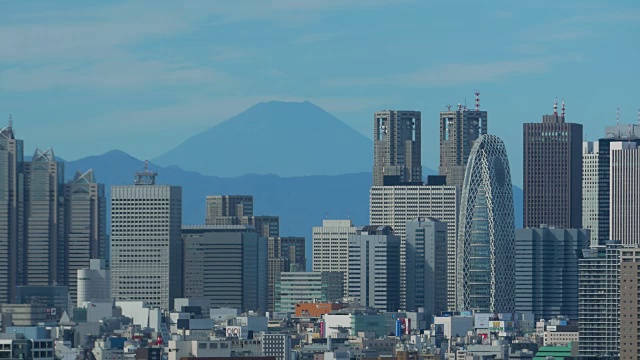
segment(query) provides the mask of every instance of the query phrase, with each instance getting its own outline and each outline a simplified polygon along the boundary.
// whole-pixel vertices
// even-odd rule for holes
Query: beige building
[[[458,209],[457,191],[455,186],[427,185],[420,186],[373,186],[370,191],[370,221],[371,225],[379,226],[384,225],[391,226],[395,234],[401,238],[400,258],[401,262],[401,307],[405,305],[406,274],[406,227],[408,222],[421,217],[431,217],[447,223],[447,305],[449,309],[455,309],[456,273],[456,244]]]
[[[313,227],[312,243],[312,271],[317,272],[329,271],[330,272],[342,272],[345,277],[344,283],[346,288],[346,275],[348,267],[348,243],[349,235],[355,234],[357,229],[353,224],[351,220],[323,220],[323,225],[319,227]]]
[[[640,288],[638,285],[640,278],[640,248],[625,248],[621,249],[620,260],[620,326],[619,330],[620,336],[620,360],[637,359],[640,349],[638,318],[640,312],[638,307],[640,303]]]

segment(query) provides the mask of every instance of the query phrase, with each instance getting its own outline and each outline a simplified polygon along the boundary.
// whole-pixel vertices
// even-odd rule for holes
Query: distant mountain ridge
[[[311,232],[313,226],[320,226],[324,218],[339,219],[351,218],[356,225],[367,225],[369,220],[369,190],[372,180],[370,172],[326,176],[322,175],[295,177],[282,177],[274,175],[258,175],[252,174],[231,178],[224,178],[204,175],[174,166],[162,167],[151,163],[150,169],[158,172],[158,184],[167,184],[183,186],[183,224],[203,224],[205,216],[205,199],[207,195],[220,194],[247,194],[254,195],[255,215],[279,215],[281,223],[281,235],[286,236],[305,236],[307,240],[307,254],[310,259],[311,252]],[[85,171],[92,167],[98,181],[105,184],[108,198],[111,186],[133,184],[133,174],[143,168],[144,162],[118,150],[114,150],[101,155],[88,157],[66,163],[65,170],[68,180],[78,170]],[[516,227],[522,227],[522,190],[514,185],[514,203],[516,211]],[[427,169],[426,175],[434,173],[432,169]]]
[[[176,147],[153,159],[154,163],[164,166],[177,165],[184,169],[198,172],[207,175],[228,177],[249,174],[276,174],[281,176],[334,175],[350,173],[370,172],[372,168],[372,141],[337,118],[319,107],[309,102],[289,102],[272,101],[259,103],[205,131],[191,137]]]

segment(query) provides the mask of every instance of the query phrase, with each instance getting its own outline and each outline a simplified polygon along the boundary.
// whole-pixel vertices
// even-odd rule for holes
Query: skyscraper
[[[617,359],[619,355],[620,343],[620,252],[623,247],[619,241],[609,241],[604,244],[583,250],[583,258],[579,260],[579,292],[578,296],[579,326],[579,355],[581,359]]]
[[[523,161],[524,197],[524,227],[539,227],[545,225],[566,228],[582,228],[582,150],[583,126],[579,124],[565,122],[565,110],[563,101],[561,115],[557,111],[557,103],[554,104],[554,113],[550,115],[543,115],[543,123],[523,123],[523,130],[524,157]]]
[[[620,360],[629,360],[636,359],[640,353],[640,333],[638,325],[638,317],[640,313],[638,305],[640,302],[640,287],[630,284],[637,284],[640,280],[640,249],[636,246],[633,248],[628,248],[622,249],[620,257],[620,283],[625,285],[620,286],[620,313],[619,317],[620,331]]]
[[[348,255],[347,288],[349,297],[356,298],[363,305],[383,311],[396,312],[400,307],[400,238],[394,235],[390,226],[365,226],[357,229],[356,233],[349,236],[348,243]]]
[[[146,165],[144,171],[136,173],[133,186],[113,186],[111,192],[111,292],[113,299],[125,301],[146,301],[148,305],[168,309],[173,309],[173,300],[182,295],[182,255],[183,251],[181,237],[182,213],[182,188],[178,186],[156,185],[155,180],[157,173],[149,171]]]
[[[448,270],[447,257],[447,224],[437,219],[428,217],[421,217],[407,223],[406,231],[407,285],[407,310],[416,311],[420,308],[424,308],[425,312],[430,316],[438,314],[442,311],[447,310],[447,299],[448,293],[447,274]]]
[[[599,177],[599,157],[598,142],[583,142],[583,150],[582,159],[583,163],[582,190],[582,227],[590,230],[590,245],[595,246],[599,245],[599,221],[600,217],[599,210],[599,190],[600,186]]]
[[[633,143],[640,146],[640,125],[630,124],[620,124],[613,126],[607,126],[605,129],[605,137],[598,140],[598,166],[599,170],[598,185],[598,240],[600,245],[604,245],[610,238],[610,221],[611,217],[610,210],[610,170],[610,160],[611,153],[610,148],[612,143],[619,142]]]
[[[206,216],[205,223],[208,225],[241,225],[243,217],[248,216],[253,216],[253,196],[249,195],[215,195],[206,197]]]
[[[471,151],[465,174],[461,200],[461,207],[458,230],[457,261],[457,300],[458,310],[472,310],[480,312],[495,312],[512,313],[514,309],[515,262],[514,225],[514,210],[511,179],[506,149],[501,139],[493,135],[482,135],[475,143]]]
[[[348,264],[348,241],[349,235],[356,233],[356,229],[351,220],[323,220],[322,227],[313,227],[312,248],[312,267],[314,272],[321,272],[325,271],[334,272],[338,271],[343,273],[346,280],[346,275]]]
[[[23,141],[15,138],[11,122],[7,127],[0,129],[0,303],[10,303],[15,296],[15,289],[18,276],[18,269],[25,265],[22,260],[23,251],[17,250],[24,245],[24,184]]]
[[[104,185],[97,183],[92,169],[84,173],[79,171],[75,174],[74,179],[68,182],[65,187],[65,203],[66,209],[65,214],[66,226],[65,237],[68,244],[68,284],[71,300],[75,305],[77,298],[77,272],[81,269],[90,268],[90,259],[105,259],[106,227],[106,202]]]
[[[370,221],[372,225],[380,226],[387,225],[393,228],[395,234],[401,238],[401,306],[405,305],[406,283],[406,227],[408,222],[420,217],[432,217],[447,223],[447,274],[448,308],[452,310],[456,308],[456,241],[458,214],[458,193],[455,186],[428,184],[420,186],[372,186],[370,193]]]
[[[275,283],[279,274],[283,272],[302,272],[306,271],[305,242],[305,237],[270,237],[268,240],[268,263],[269,267],[268,274],[268,310],[272,312],[275,308]]]
[[[566,316],[573,320],[578,320],[578,261],[589,242],[589,231],[584,229],[569,229],[545,227],[541,228],[516,229],[515,243],[515,311],[521,313],[533,313],[536,320],[554,318],[558,316]]]
[[[488,125],[487,112],[479,110],[479,93],[476,93],[476,105],[475,109],[468,109],[459,103],[456,109],[452,111],[450,108],[446,111],[440,113],[440,158],[439,175],[446,175],[446,184],[461,189],[464,181],[465,170],[471,150],[476,139],[480,136],[486,134]]]
[[[64,213],[64,163],[56,161],[53,150],[49,149],[45,151],[36,149],[31,162],[25,163],[26,185],[26,207],[25,211],[27,227],[25,274],[26,285],[66,285],[67,279],[67,248],[65,238]]]
[[[267,310],[267,283],[268,279],[267,264],[268,252],[266,240],[258,235],[251,227],[239,225],[229,227],[206,225],[182,226],[182,235],[184,243],[184,297],[204,297],[209,299],[211,306],[230,307],[247,311],[251,310],[263,312]]]
[[[279,216],[254,216],[254,207],[253,196],[249,195],[214,195],[206,197],[206,216],[205,223],[208,225],[250,225],[254,227],[259,235],[265,238],[279,236]]]
[[[640,150],[634,142],[610,142],[610,223],[609,227],[610,231],[610,239],[620,240],[624,244],[640,244]]]
[[[422,179],[421,148],[421,113],[417,111],[386,110],[374,113],[374,151],[373,186],[405,184],[410,183],[420,183]]]
[[[342,272],[329,272],[325,271],[319,272],[284,272],[278,275],[275,286],[275,312],[291,312],[295,311],[296,304],[302,303],[317,302],[325,303],[328,302],[334,302],[342,299],[344,295],[344,276]]]

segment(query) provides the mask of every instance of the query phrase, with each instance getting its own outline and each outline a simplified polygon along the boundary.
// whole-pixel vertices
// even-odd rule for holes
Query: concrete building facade
[[[57,161],[52,148],[45,151],[36,149],[31,162],[25,163],[26,185],[25,211],[27,232],[24,284],[45,286],[55,284],[64,285],[67,281],[67,245],[65,240],[64,211],[64,163]]]
[[[267,241],[258,235],[252,227],[239,226],[236,232],[221,226],[196,225],[196,226],[182,226],[182,236],[184,243],[184,296],[188,298],[193,297],[204,297],[210,301],[211,306],[228,307],[249,311],[265,312],[267,308],[267,289],[268,275],[267,262],[268,258]]]
[[[24,268],[24,241],[25,237],[24,218],[24,205],[25,185],[24,172],[23,141],[15,138],[14,132],[11,123],[7,127],[0,129],[0,303],[9,303],[15,295],[15,288],[17,284],[19,275],[19,270]]]
[[[406,183],[418,183],[422,181],[421,144],[421,113],[417,111],[386,110],[374,113],[374,155],[373,186],[394,185]]]
[[[345,277],[343,282],[346,287],[346,275],[348,267],[348,239],[351,234],[355,234],[357,229],[353,224],[351,220],[323,220],[323,225],[319,227],[313,227],[312,244],[312,270],[315,272],[321,272],[325,271],[334,272],[342,272]]]
[[[582,228],[582,150],[583,128],[581,124],[565,122],[564,101],[561,115],[557,111],[557,103],[554,104],[554,113],[550,115],[544,115],[542,123],[523,123],[523,177],[524,209],[524,227],[538,227],[545,225],[562,228]]]
[[[579,326],[579,352],[580,358],[619,358],[620,340],[620,252],[623,247],[619,241],[610,241],[605,244],[583,250],[583,258],[579,260],[579,292],[578,296]]]
[[[275,283],[278,275],[283,272],[302,272],[306,271],[306,239],[303,237],[270,237],[268,240],[268,305],[269,312],[275,310]]]
[[[437,219],[429,217],[419,217],[407,223],[406,232],[407,263],[406,274],[407,291],[406,295],[407,303],[406,309],[410,311],[416,311],[421,307],[430,316],[436,315],[443,311],[447,310],[447,296],[448,292],[447,275],[448,267],[447,260],[447,224]]]
[[[349,236],[348,243],[347,297],[358,299],[360,304],[383,311],[394,312],[400,310],[400,238],[394,234],[392,228],[388,226],[365,226],[357,229],[356,233]]]
[[[619,240],[624,244],[640,244],[640,150],[634,142],[612,142],[610,145],[610,212],[609,235],[610,239]]]
[[[148,305],[171,310],[175,298],[182,297],[182,249],[181,234],[182,212],[182,188],[178,186],[155,185],[156,173],[148,170],[145,165],[145,170],[136,174],[134,185],[128,186],[112,186],[111,193],[111,294],[116,301],[145,301]]]
[[[333,272],[327,271],[315,272],[281,272],[276,280],[275,291],[275,312],[295,312],[296,308],[296,304],[303,303],[318,302],[325,303],[340,300],[344,297],[344,276],[342,272]]]
[[[401,306],[405,305],[406,279],[406,227],[408,222],[420,217],[432,217],[447,223],[447,274],[448,308],[454,310],[456,305],[456,240],[458,216],[458,194],[455,186],[441,185],[427,185],[420,186],[373,186],[370,191],[370,224],[377,226],[391,226],[395,234],[401,238]]]
[[[638,325],[638,317],[640,314],[639,306],[640,302],[640,288],[638,285],[640,278],[640,249],[636,246],[632,248],[625,248],[621,249],[619,275],[620,273],[620,313],[619,317],[620,331],[620,360],[626,360],[637,359],[640,352],[640,328]]]
[[[475,140],[482,135],[487,134],[488,120],[486,111],[480,111],[478,106],[474,109],[468,109],[459,103],[455,110],[448,109],[448,110],[440,113],[440,157],[439,174],[446,176],[448,185],[461,189],[463,184],[465,171],[469,156]]]
[[[249,195],[214,195],[206,197],[206,213],[205,224],[210,225],[241,225],[243,217],[248,216],[253,216],[253,196]]]
[[[595,246],[599,245],[599,220],[600,216],[599,211],[599,191],[600,187],[599,174],[599,153],[598,142],[583,142],[583,148],[582,159],[583,163],[582,190],[582,224],[583,228],[590,230],[590,246]]]
[[[105,261],[102,259],[91,259],[90,262],[89,268],[79,269],[77,272],[77,296],[76,305],[78,308],[83,307],[83,304],[88,302],[97,303],[111,302],[112,300],[110,290],[110,272],[105,267]]]
[[[72,180],[65,185],[65,239],[68,249],[68,278],[67,282],[72,303],[77,303],[78,273],[81,269],[89,268],[91,259],[105,259],[106,254],[105,245],[107,239],[106,230],[106,202],[104,184],[97,183],[92,169],[84,173],[78,171]]]
[[[572,320],[578,320],[578,261],[589,242],[589,231],[585,229],[571,229],[545,227],[541,228],[531,228],[517,229],[515,233],[515,311],[519,313],[534,313],[534,319],[550,319],[559,316],[565,316]]]

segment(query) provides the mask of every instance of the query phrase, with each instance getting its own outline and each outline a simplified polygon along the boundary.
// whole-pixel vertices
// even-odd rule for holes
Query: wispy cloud
[[[451,86],[456,85],[497,81],[513,75],[531,73],[542,73],[548,71],[553,60],[549,58],[534,59],[480,63],[455,63],[443,64],[427,69],[401,74],[368,78],[343,78],[326,80],[325,85],[339,87],[362,86],[383,86],[387,85],[398,86],[429,87]]]

